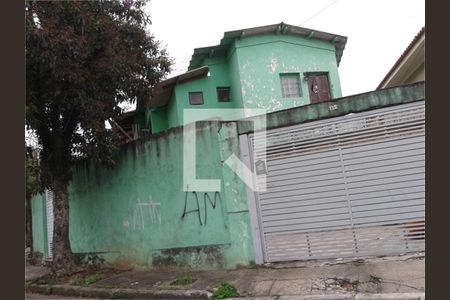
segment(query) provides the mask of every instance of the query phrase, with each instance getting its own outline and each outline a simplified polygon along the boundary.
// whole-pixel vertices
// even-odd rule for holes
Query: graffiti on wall
[[[207,203],[209,203],[213,210],[215,209],[218,203],[222,201],[219,191],[214,192],[213,200],[208,192],[198,193],[195,191],[190,192],[185,192],[183,212],[181,218],[183,221],[185,217],[190,214],[194,214],[197,216],[200,226],[207,225],[207,216],[208,208]],[[191,210],[187,210],[188,204],[188,200],[193,201],[194,205],[196,208]],[[225,221],[224,214],[223,205],[221,202],[220,207],[223,219]],[[201,202],[201,199],[203,199],[203,216],[201,210],[200,206]],[[224,221],[224,227],[227,228],[227,226]],[[201,196],[203,193],[203,198]]]
[[[161,224],[161,220],[160,203],[153,202],[151,195],[148,202],[141,202],[139,198],[138,199],[134,209],[132,226],[134,230],[139,229],[145,229],[146,224],[150,225]]]

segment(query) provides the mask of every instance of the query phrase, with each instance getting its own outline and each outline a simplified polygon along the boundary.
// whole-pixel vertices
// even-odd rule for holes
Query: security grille
[[[46,200],[46,204],[47,226],[47,230],[48,252],[48,259],[52,261],[53,245],[53,238],[54,224],[53,203],[53,192],[49,190],[45,191]]]
[[[381,109],[325,120],[275,129],[267,131],[267,191],[255,194],[262,239],[263,254],[265,262],[394,254],[415,251],[423,251],[425,247],[425,187],[424,183],[425,123],[424,100],[420,102]],[[254,147],[256,157],[252,161],[258,161],[263,151],[257,139],[249,135],[250,147]]]

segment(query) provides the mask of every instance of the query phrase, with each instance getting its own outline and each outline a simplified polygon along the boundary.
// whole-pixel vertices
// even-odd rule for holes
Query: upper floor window
[[[296,98],[301,97],[300,82],[300,80],[299,73],[290,73],[288,74],[280,74],[280,80],[281,84],[282,96],[284,98]]]
[[[204,104],[203,95],[203,93],[201,92],[189,92],[189,104],[194,105],[200,105]]]
[[[230,87],[217,87],[217,97],[219,102],[230,102]]]

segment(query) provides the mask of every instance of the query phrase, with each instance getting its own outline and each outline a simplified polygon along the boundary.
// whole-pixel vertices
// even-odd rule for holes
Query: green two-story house
[[[281,23],[277,24],[226,32],[219,45],[195,49],[187,72],[160,82],[155,88],[149,101],[151,133],[155,133],[183,124],[183,109],[188,108],[263,108],[270,112],[326,101],[341,97],[341,89],[338,68],[347,39],[347,37]]]

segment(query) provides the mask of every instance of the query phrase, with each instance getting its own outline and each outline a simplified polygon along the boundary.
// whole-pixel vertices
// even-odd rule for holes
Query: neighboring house
[[[341,97],[341,88],[338,71],[338,66],[341,59],[347,38],[342,36],[280,23],[272,25],[226,32],[219,45],[194,49],[187,72],[161,82],[156,86],[149,103],[152,133],[156,133],[182,124],[183,108],[263,108],[270,112],[326,101]]]
[[[381,89],[406,84],[413,83],[426,80],[425,79],[425,28],[424,26],[415,37],[407,48],[399,58],[377,87],[377,89]]]

